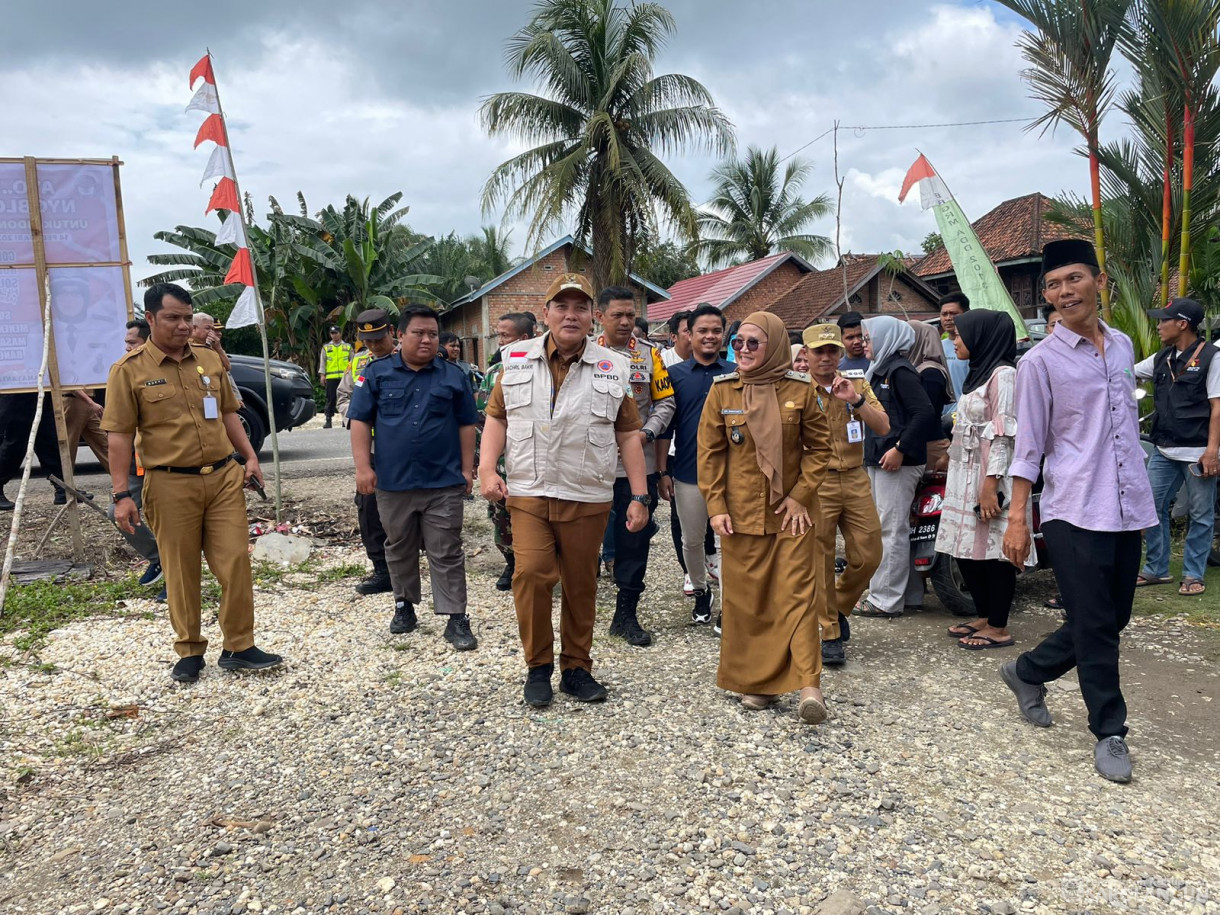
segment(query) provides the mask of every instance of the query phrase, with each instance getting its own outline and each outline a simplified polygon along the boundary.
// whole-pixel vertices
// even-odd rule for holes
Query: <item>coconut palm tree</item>
[[[1133,0],[997,0],[1029,21],[1036,31],[1025,32],[1018,44],[1030,68],[1023,74],[1034,98],[1046,105],[1046,112],[1029,126],[1050,130],[1062,122],[1080,134],[1085,141],[1085,152],[1089,160],[1094,232],[1098,261],[1104,271],[1106,257],[1098,154],[1100,125],[1115,96],[1116,86],[1109,64]],[[1103,315],[1110,321],[1109,290],[1102,290]]]
[[[481,120],[488,133],[535,145],[498,166],[487,180],[482,197],[485,212],[505,202],[505,219],[524,218],[530,222],[526,250],[536,249],[547,235],[570,223],[578,244],[592,251],[592,278],[598,286],[626,282],[640,232],[655,228],[659,216],[688,241],[696,237],[696,217],[686,189],[659,157],[674,152],[705,149],[717,155],[729,154],[735,146],[731,126],[702,83],[682,74],[654,75],[655,56],[677,28],[673,15],[657,2],[636,2],[623,7],[612,0],[540,0],[530,21],[507,42],[507,66],[514,78],[531,77],[540,92],[503,92],[487,97],[481,108]]]
[[[811,164],[795,158],[789,160],[781,173],[779,157],[775,146],[765,151],[751,145],[744,158],[725,161],[713,170],[711,178],[715,185],[713,197],[699,212],[700,240],[691,248],[709,267],[714,268],[758,259],[779,251],[793,251],[811,262],[834,252],[833,242],[827,237],[803,232],[813,221],[833,215],[834,209],[829,196],[821,195],[807,201],[798,195],[801,187],[811,170]]]

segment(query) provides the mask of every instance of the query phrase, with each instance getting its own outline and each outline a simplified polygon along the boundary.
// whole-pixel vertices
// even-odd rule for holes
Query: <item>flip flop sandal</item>
[[[1061,596],[1054,596],[1044,601],[1044,607],[1049,609],[1061,611],[1065,609]]]
[[[1158,585],[1169,584],[1173,582],[1172,576],[1160,577],[1150,577],[1141,574],[1137,576],[1136,587],[1144,587]]]
[[[947,634],[951,637],[957,639],[972,637],[978,631],[980,627],[974,627],[967,624],[959,624],[949,627]],[[957,632],[953,630],[966,630]]]
[[[1184,596],[1197,596],[1206,592],[1206,586],[1201,580],[1190,578],[1182,579],[1182,581],[1177,593]]]
[[[874,618],[885,618],[890,619],[899,617],[903,615],[902,611],[892,612],[886,612],[877,607],[867,600],[862,600],[855,606],[854,613],[859,616]]]
[[[966,650],[976,651],[1012,647],[1015,643],[1015,639],[1011,638],[1002,641],[993,639],[986,636],[973,635],[967,637],[987,643],[980,645],[972,645],[959,641],[960,647]]]

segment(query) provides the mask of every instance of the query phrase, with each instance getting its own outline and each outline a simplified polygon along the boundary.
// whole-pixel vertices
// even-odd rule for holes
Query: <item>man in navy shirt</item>
[[[416,629],[415,605],[421,600],[420,551],[421,543],[428,556],[435,614],[449,616],[444,636],[459,652],[477,647],[467,614],[466,580],[461,536],[464,496],[472,490],[477,415],[473,397],[461,368],[437,356],[439,333],[437,313],[425,305],[409,305],[402,310],[398,326],[400,353],[370,362],[355,382],[348,413],[358,492],[375,494],[387,538],[385,553],[395,596],[395,612],[389,631],[398,635]],[[375,467],[372,450],[373,433],[377,441]]]
[[[669,368],[677,410],[669,431],[675,442],[675,452],[668,465],[669,476],[662,478],[658,493],[664,498],[672,501],[681,523],[683,555],[694,593],[693,622],[704,624],[711,622],[711,595],[704,552],[704,532],[708,522],[707,505],[698,487],[697,458],[697,432],[704,404],[715,377],[735,371],[733,365],[718,356],[724,339],[725,317],[714,305],[702,304],[692,314],[689,325],[692,344],[692,358]]]

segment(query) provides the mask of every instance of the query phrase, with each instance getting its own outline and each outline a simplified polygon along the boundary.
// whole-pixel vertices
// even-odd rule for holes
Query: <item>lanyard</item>
[[[1185,368],[1188,368],[1195,364],[1200,352],[1201,352],[1207,340],[1201,339],[1190,356],[1186,361]],[[1171,376],[1171,384],[1178,380],[1179,376],[1174,370],[1173,365],[1174,361],[1172,357],[1166,360],[1167,364],[1167,368]]]

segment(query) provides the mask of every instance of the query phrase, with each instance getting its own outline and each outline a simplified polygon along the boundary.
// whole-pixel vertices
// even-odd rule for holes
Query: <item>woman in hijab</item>
[[[909,321],[908,323],[915,332],[915,341],[908,354],[908,360],[915,366],[935,411],[939,417],[946,405],[956,399],[939,332],[933,326],[921,321]]]
[[[791,352],[791,367],[793,371],[804,373],[809,373],[809,353],[804,344],[792,344],[790,348]]]
[[[865,430],[865,460],[882,529],[882,561],[870,582],[868,596],[859,602],[854,611],[863,616],[894,618],[901,615],[907,606],[917,609],[922,603],[923,581],[911,566],[909,514],[915,490],[923,474],[927,457],[927,441],[941,436],[938,416],[914,366],[907,357],[917,339],[911,325],[887,315],[864,321],[865,355],[872,360],[865,374],[891,422],[886,436]]]
[[[1017,421],[1015,412],[1016,336],[1012,319],[1001,311],[973,310],[958,316],[955,346],[958,359],[969,360],[969,368],[958,403],[945,493],[936,545],[937,551],[955,557],[975,604],[979,618],[950,627],[949,635],[958,638],[962,649],[975,650],[1011,647],[1015,642],[1007,628],[1015,587],[1016,569],[1003,555],[1001,546],[1007,527],[1006,496],[1012,492],[1010,474]]]
[[[811,725],[824,720],[827,714],[820,688],[821,657],[815,603],[816,564],[810,514],[815,494],[828,465],[831,446],[829,427],[815,388],[806,377],[791,371],[791,350],[782,320],[760,311],[745,318],[732,342],[740,371],[717,377],[704,404],[698,435],[698,484],[706,501],[712,527],[721,536],[723,593],[722,640],[717,682],[721,688],[741,694],[744,709],[763,710],[784,694],[799,689],[798,716]]]

